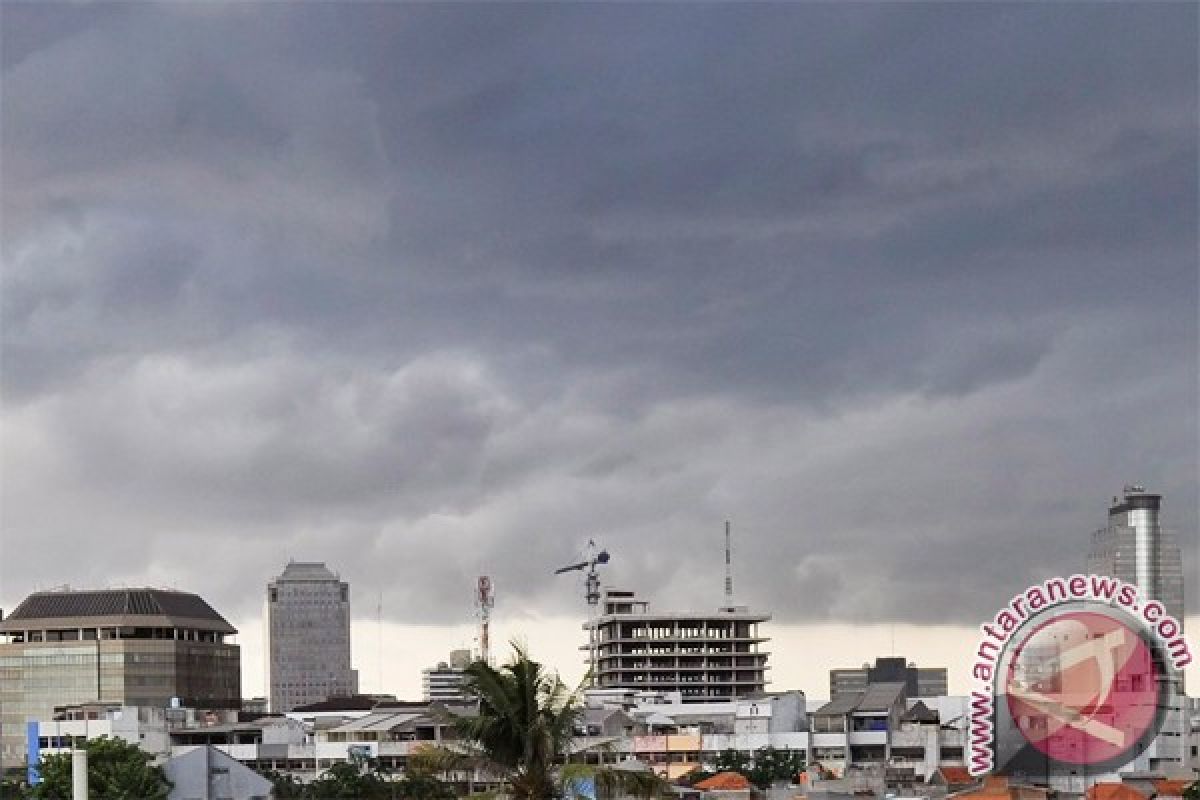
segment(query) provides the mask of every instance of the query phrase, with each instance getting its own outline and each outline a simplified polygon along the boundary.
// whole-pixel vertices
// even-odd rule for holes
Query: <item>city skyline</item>
[[[1080,567],[1110,496],[1135,481],[1164,496],[1163,521],[1178,534],[1185,579],[1198,583],[1197,408],[1197,6],[1189,4],[660,6],[431,6],[404,4],[10,4],[0,27],[1,293],[0,604],[7,611],[40,586],[172,586],[201,594],[241,631],[246,691],[262,694],[262,587],[289,556],[333,564],[355,589],[354,656],[363,687],[419,696],[420,669],[473,639],[476,578],[495,581],[494,653],[516,634],[566,676],[581,674],[582,579],[552,571],[579,558],[590,538],[611,553],[604,584],[634,589],[659,608],[710,609],[722,603],[724,520],[732,520],[737,602],[772,614],[772,688],[824,689],[827,670],[895,652],[949,670],[954,690],[980,621],[1019,588]],[[825,664],[788,666],[815,636],[843,650]],[[1185,596],[1189,630],[1196,630],[1200,590]]]

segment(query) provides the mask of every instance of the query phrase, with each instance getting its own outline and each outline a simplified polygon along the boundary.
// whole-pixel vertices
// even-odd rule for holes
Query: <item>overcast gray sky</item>
[[[265,583],[290,557],[326,560],[356,587],[357,614],[373,618],[380,586],[387,620],[398,625],[450,626],[468,621],[474,576],[491,573],[508,616],[581,614],[578,585],[549,575],[594,537],[614,554],[607,577],[669,607],[720,602],[723,520],[734,520],[738,601],[772,610],[779,624],[840,623],[976,624],[1030,580],[1082,568],[1089,535],[1124,482],[1140,481],[1165,494],[1166,515],[1186,544],[1190,610],[1197,610],[1197,5],[1191,4],[534,5],[7,3],[2,7],[3,420],[1,605],[10,608],[33,588],[151,583],[198,591],[232,619],[256,620]]]

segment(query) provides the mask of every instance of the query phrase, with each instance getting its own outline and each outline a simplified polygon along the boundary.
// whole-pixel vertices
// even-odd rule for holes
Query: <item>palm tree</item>
[[[578,781],[590,779],[601,794],[624,792],[650,797],[662,792],[662,782],[650,773],[577,764],[566,765],[577,726],[583,714],[580,689],[570,690],[559,676],[532,659],[521,645],[515,643],[512,659],[499,669],[479,660],[466,668],[466,689],[478,699],[478,715],[455,717],[454,727],[460,739],[458,749],[427,750],[421,757],[426,766],[435,765],[441,769],[478,768],[499,778],[512,800],[550,800],[575,797]]]

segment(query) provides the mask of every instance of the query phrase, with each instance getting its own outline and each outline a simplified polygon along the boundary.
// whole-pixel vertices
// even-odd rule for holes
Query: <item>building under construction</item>
[[[759,625],[771,619],[769,614],[752,612],[745,607],[728,605],[713,612],[650,612],[648,602],[640,600],[630,591],[606,589],[602,598],[600,615],[585,624],[590,643],[581,648],[589,652],[595,687],[603,688],[615,687],[679,692],[685,702],[748,696],[765,691],[768,652],[761,648],[769,639],[760,635]]]

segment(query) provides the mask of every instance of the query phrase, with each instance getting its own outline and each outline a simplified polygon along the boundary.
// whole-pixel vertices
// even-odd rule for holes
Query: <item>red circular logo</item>
[[[1148,735],[1158,720],[1159,680],[1152,652],[1140,634],[1121,621],[1103,613],[1080,611],[1061,614],[1031,630],[1014,652],[1008,671],[1006,691],[1008,710],[1019,731],[1037,749],[1058,761],[1075,764],[1095,764],[1112,760],[1130,751]]]

